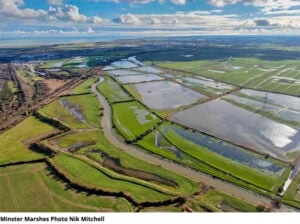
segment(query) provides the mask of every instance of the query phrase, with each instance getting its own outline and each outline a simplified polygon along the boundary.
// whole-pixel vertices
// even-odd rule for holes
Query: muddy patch
[[[109,155],[97,149],[92,149],[87,152],[99,153],[103,160],[102,166],[103,164],[103,166],[116,172],[124,175],[148,181],[173,187],[178,187],[178,184],[171,180],[166,179],[161,177],[157,175],[142,171],[133,169],[130,169],[122,166],[119,159],[110,157]]]

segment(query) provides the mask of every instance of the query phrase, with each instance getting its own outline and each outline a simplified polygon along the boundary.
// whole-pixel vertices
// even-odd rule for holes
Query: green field
[[[69,93],[71,94],[75,94],[73,95],[80,94],[91,93],[91,85],[95,83],[100,78],[96,77],[92,77],[86,80],[81,84],[75,88]]]
[[[121,103],[112,105],[113,113],[113,121],[118,130],[127,140],[133,140],[137,138],[137,137],[153,127],[156,124],[161,120],[151,112],[149,111],[138,102],[131,102],[127,103]]]
[[[106,98],[110,103],[125,101],[132,100],[132,98],[120,87],[118,83],[113,80],[113,79],[109,77],[105,77],[104,81],[97,86],[97,88]]]
[[[77,154],[82,154],[103,165],[103,159],[100,153],[104,153],[115,160],[119,160],[121,166],[127,169],[132,169],[130,170],[145,172],[145,175],[149,174],[158,176],[159,177],[173,182],[177,184],[175,188],[171,186],[163,185],[165,184],[160,183],[162,186],[175,192],[180,195],[186,196],[191,194],[198,189],[199,185],[192,181],[184,177],[183,177],[164,169],[165,168],[158,167],[136,158],[117,148],[105,138],[102,132],[98,131],[92,131],[88,132],[84,132],[76,133],[52,139],[52,141],[55,141],[58,146],[62,148],[70,147],[79,141],[85,143],[93,141],[95,143],[79,150]],[[96,151],[91,151],[91,149],[99,149]],[[151,180],[148,181],[158,184]],[[139,175],[135,177],[140,179]]]
[[[66,184],[62,182],[52,175],[45,164],[40,163],[38,164],[31,164],[15,166],[0,169],[0,179],[1,183],[0,194],[0,212],[70,212],[121,212],[132,211],[130,204],[126,200],[103,196],[88,195],[84,192],[79,192],[71,188],[67,188]]]
[[[14,163],[14,162],[35,160],[43,157],[43,156],[32,151],[27,148],[23,142],[29,139],[48,134],[52,133],[54,130],[54,128],[46,124],[39,121],[33,117],[29,117],[19,124],[0,135],[0,164]]]
[[[194,211],[197,212],[201,211],[200,212],[207,210],[213,212],[224,212],[222,211],[229,212],[257,212],[257,207],[243,200],[223,193],[216,190],[209,190],[207,193],[202,196],[198,197],[197,196],[186,203],[186,205]]]
[[[94,95],[90,94],[84,94],[86,95],[71,96],[67,97],[63,97],[55,101],[43,108],[39,112],[44,116],[52,118],[59,121],[63,124],[71,128],[72,129],[76,129],[87,128],[91,126],[99,126],[100,121],[101,109],[98,101]],[[66,102],[73,108],[78,108],[83,116],[83,120],[74,117],[68,109],[62,105],[62,100]]]
[[[290,169],[288,168],[279,176],[275,176],[264,173],[252,168],[224,157],[220,155],[184,139],[173,131],[169,130],[166,132],[162,132],[163,125],[158,128],[163,134],[161,145],[170,147],[174,147],[180,150],[181,156],[183,158],[178,158],[172,151],[160,148],[156,144],[156,133],[152,133],[148,135],[140,141],[139,140],[138,145],[147,150],[174,161],[178,162],[195,169],[220,178],[244,187],[264,193],[268,192],[272,194],[277,192],[278,188],[282,186],[288,175]],[[286,166],[278,161],[273,161],[284,167]]]
[[[157,185],[126,176],[118,174],[114,172],[99,165],[95,165],[89,164],[85,160],[76,158],[72,156],[66,155],[61,153],[55,157],[51,160],[54,165],[70,179],[74,182],[93,188],[97,188],[106,191],[118,193],[119,192],[123,192],[129,195],[138,202],[167,200],[176,196],[173,192],[166,189]]]
[[[158,65],[167,68],[189,72],[202,76],[212,78],[221,81],[255,89],[271,91],[299,96],[300,92],[300,84],[291,84],[280,81],[276,81],[276,77],[291,78],[295,79],[297,83],[300,79],[299,60],[270,61],[253,58],[235,58],[227,59],[229,58],[222,60],[208,60],[184,62],[158,63]]]
[[[300,193],[299,189],[300,183],[300,174],[298,174],[289,187],[285,193],[283,197],[283,202],[284,202],[298,208],[300,208]]]

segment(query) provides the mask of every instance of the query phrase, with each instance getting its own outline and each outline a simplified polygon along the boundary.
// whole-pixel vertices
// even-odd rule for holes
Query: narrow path
[[[202,182],[235,197],[241,198],[250,203],[257,204],[271,205],[272,200],[268,198],[257,193],[255,193],[219,179],[214,179],[213,177],[203,173],[196,171],[184,166],[148,153],[141,149],[133,145],[129,145],[124,142],[118,138],[112,127],[112,113],[111,108],[109,104],[106,100],[103,95],[98,92],[96,86],[102,82],[101,78],[99,81],[91,86],[91,90],[97,97],[104,109],[103,116],[101,120],[101,124],[105,135],[108,140],[117,147],[125,151],[129,154],[140,159],[164,168],[178,174],[192,179],[199,182]],[[285,205],[283,205],[279,211],[298,211],[298,210]]]

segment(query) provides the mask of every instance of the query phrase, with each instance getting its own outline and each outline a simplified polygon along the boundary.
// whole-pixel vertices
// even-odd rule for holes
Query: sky
[[[79,35],[146,36],[171,36],[204,35],[250,35],[254,34],[269,35],[277,34],[278,35],[300,35],[300,0],[0,0],[0,36],[35,35],[33,36],[46,35]]]

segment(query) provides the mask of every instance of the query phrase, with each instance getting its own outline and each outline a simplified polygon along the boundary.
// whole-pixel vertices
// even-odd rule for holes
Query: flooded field
[[[139,72],[137,72],[129,70],[112,70],[106,73],[110,74],[109,75],[117,76],[121,76],[136,75],[141,75],[141,73]]]
[[[250,153],[243,149],[218,139],[200,133],[189,131],[191,130],[185,130],[177,126],[170,126],[164,125],[161,129],[163,133],[166,133],[172,131],[176,133],[176,136],[185,140],[189,141],[198,146],[199,146],[198,150],[201,150],[203,148],[218,154],[226,158],[250,167],[264,172],[273,175],[281,175],[284,170],[283,167],[266,160],[254,155],[254,153]]]
[[[147,82],[152,81],[156,81],[163,80],[163,78],[153,74],[145,74],[141,75],[137,75],[121,76],[116,78],[122,83],[125,84],[132,83]]]
[[[152,73],[157,74],[162,72],[162,71],[158,69],[153,67],[148,66],[146,67],[140,67],[133,69],[135,70],[147,73]]]
[[[134,63],[130,61],[126,60],[120,60],[122,61],[117,61],[112,63],[111,66],[119,68],[134,68],[138,66],[139,65],[137,65]]]
[[[169,81],[161,81],[157,82],[152,82],[139,84],[135,84],[134,86],[141,97],[141,100],[148,106],[153,109],[159,110],[170,109],[174,109],[183,105],[188,105],[196,102],[197,100],[206,98],[207,97],[197,92],[184,87],[176,83]]]
[[[191,78],[190,77],[186,78],[176,79],[176,81],[180,82],[188,86],[193,87],[200,87],[209,92],[213,94],[218,95],[222,94],[227,91],[231,90],[235,87],[234,86],[223,83],[217,82],[213,80],[204,78]]]
[[[277,117],[289,121],[294,122],[295,125],[300,125],[300,98],[291,96],[262,92],[250,90],[242,90],[236,93],[225,97],[225,99],[229,99],[240,104],[245,105],[259,111],[266,111],[271,112],[267,116]]]
[[[178,122],[198,130],[206,132],[216,136],[247,147],[255,149],[262,152],[270,154],[279,158],[284,158],[284,155],[288,152],[296,151],[300,150],[300,132],[299,128],[292,127],[269,119],[258,114],[249,111],[222,100],[219,99],[200,105],[191,108],[180,112],[171,117],[173,121]]]

